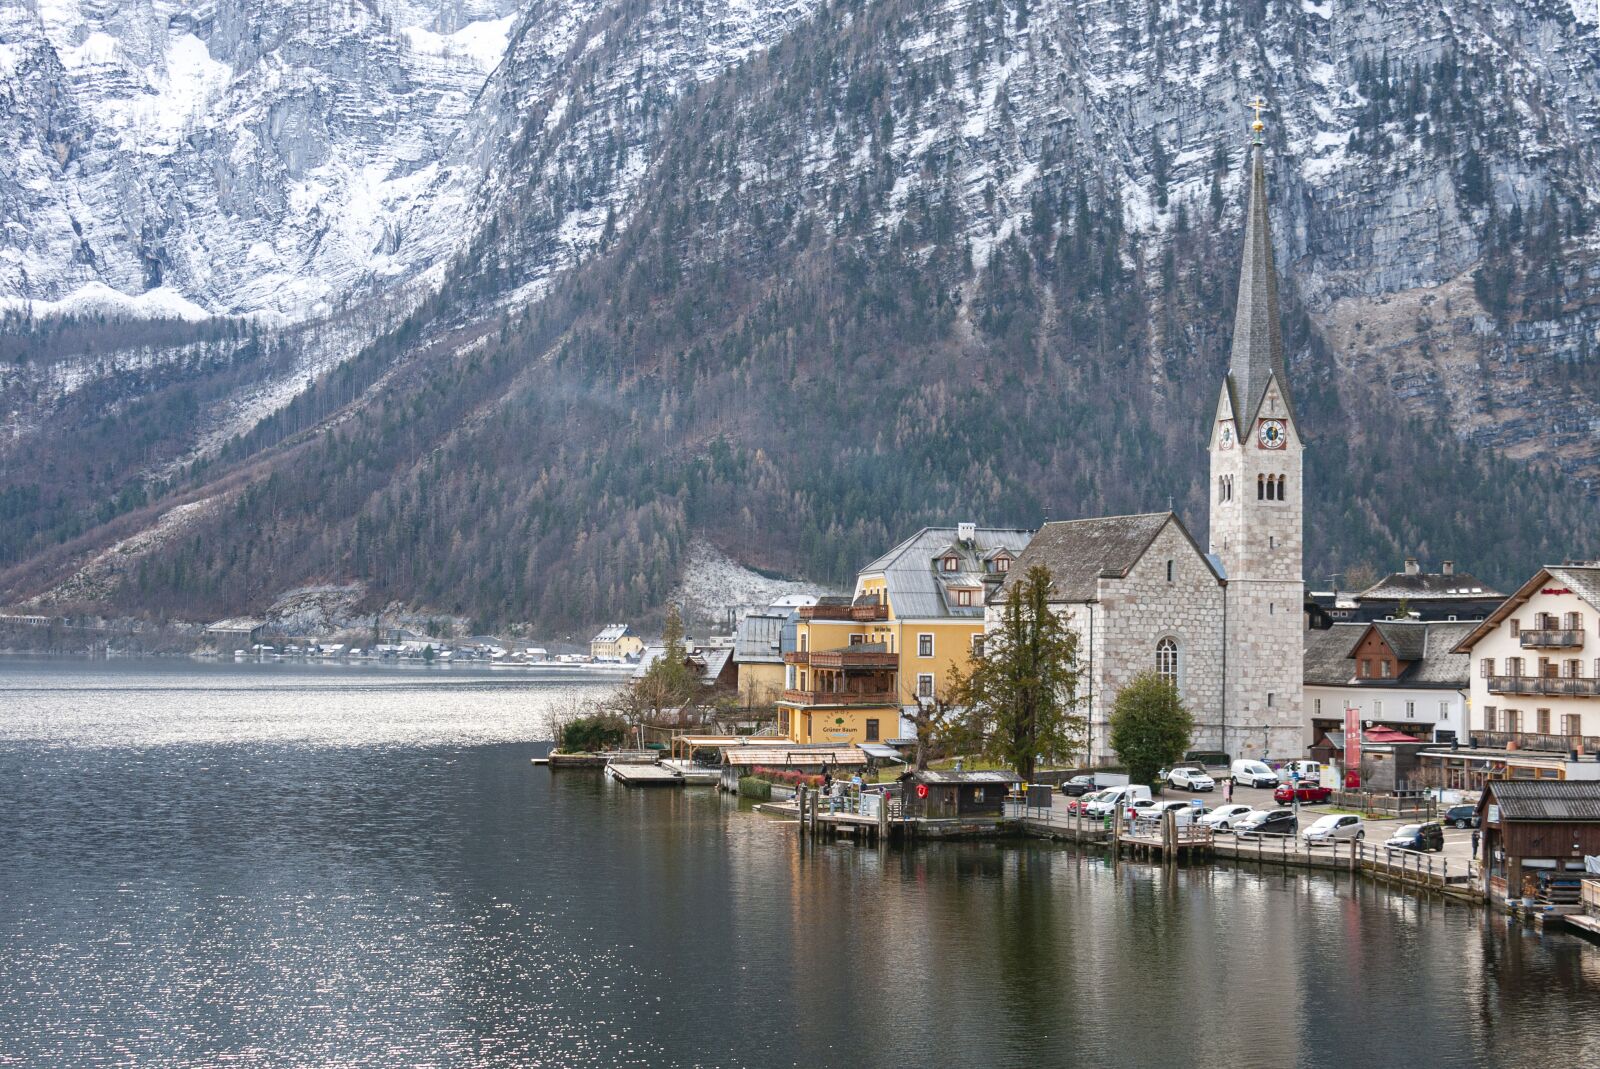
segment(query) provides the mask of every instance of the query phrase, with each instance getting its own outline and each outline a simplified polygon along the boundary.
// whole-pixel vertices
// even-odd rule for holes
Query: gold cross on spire
[[[1250,127],[1252,131],[1252,144],[1262,145],[1262,132],[1264,128],[1264,124],[1261,119],[1262,112],[1269,109],[1264,99],[1258,95],[1254,100],[1247,101],[1245,106],[1254,110],[1255,115]]]

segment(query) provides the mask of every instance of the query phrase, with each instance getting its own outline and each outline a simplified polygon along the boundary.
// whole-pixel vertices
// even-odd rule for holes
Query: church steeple
[[[1249,105],[1257,109],[1251,152],[1251,182],[1228,383],[1234,417],[1246,434],[1255,419],[1270,381],[1274,377],[1292,419],[1293,412],[1284,365],[1279,316],[1276,272],[1268,209],[1259,111],[1264,106],[1259,100]]]

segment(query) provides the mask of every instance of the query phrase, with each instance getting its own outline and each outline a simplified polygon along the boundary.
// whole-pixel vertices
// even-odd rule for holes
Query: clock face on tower
[[[1219,444],[1221,449],[1232,449],[1234,442],[1234,432],[1231,423],[1224,423],[1220,429],[1219,438]]]
[[[1258,431],[1258,442],[1263,449],[1283,449],[1286,444],[1286,435],[1283,422],[1274,418],[1261,421]]]

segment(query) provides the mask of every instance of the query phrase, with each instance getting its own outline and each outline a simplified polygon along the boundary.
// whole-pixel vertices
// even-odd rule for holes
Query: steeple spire
[[[1247,105],[1257,112],[1251,126],[1251,181],[1229,374],[1229,383],[1235,417],[1246,434],[1256,415],[1270,379],[1274,377],[1292,416],[1293,411],[1284,366],[1278,306],[1277,281],[1267,202],[1261,112],[1266,105],[1258,98]]]

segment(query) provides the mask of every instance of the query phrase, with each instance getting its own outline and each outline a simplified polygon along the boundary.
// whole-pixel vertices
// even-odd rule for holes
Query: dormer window
[[[970,607],[972,604],[972,591],[967,589],[962,589],[957,591],[957,605],[963,607]]]
[[[1008,572],[1011,561],[1010,557],[1002,556],[995,559],[995,569],[999,572]]]
[[[943,558],[943,570],[946,572],[957,572],[959,564],[959,558],[954,555],[950,555]]]

